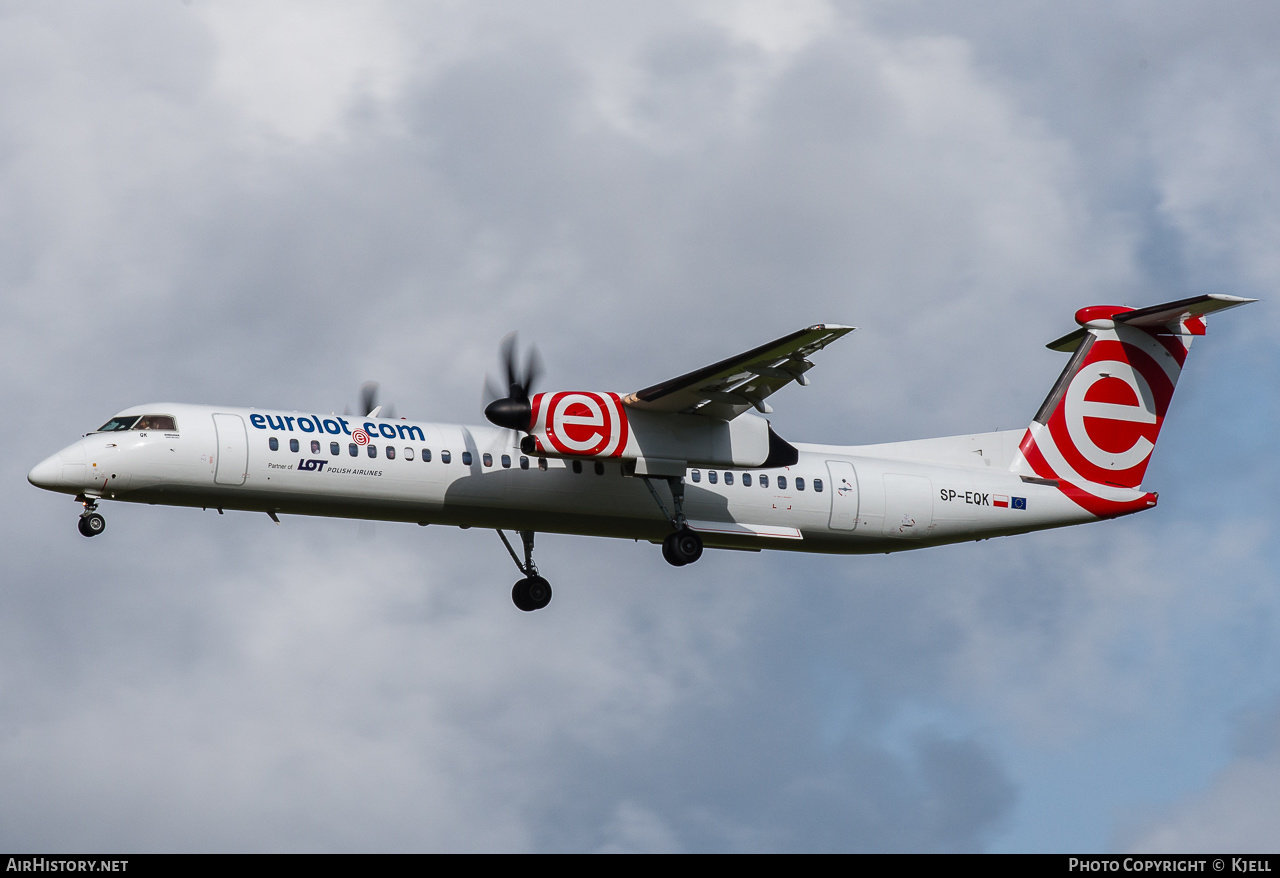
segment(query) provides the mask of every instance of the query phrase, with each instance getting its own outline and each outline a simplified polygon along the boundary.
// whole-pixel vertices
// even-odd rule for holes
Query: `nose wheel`
[[[76,498],[84,504],[84,510],[78,519],[78,530],[84,537],[93,537],[105,531],[105,520],[103,516],[96,512],[97,504],[94,499],[81,495]]]
[[[78,529],[81,534],[87,537],[92,537],[102,533],[105,528],[105,520],[103,516],[95,512],[83,514],[80,518],[78,524]]]

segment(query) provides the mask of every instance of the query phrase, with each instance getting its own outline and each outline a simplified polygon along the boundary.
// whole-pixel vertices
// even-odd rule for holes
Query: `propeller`
[[[362,385],[360,393],[360,412],[363,417],[378,416],[394,419],[395,415],[394,405],[380,406],[378,402],[379,394],[379,383],[369,380]],[[351,414],[349,408],[344,408],[344,415]]]
[[[505,389],[498,385],[486,373],[485,382],[485,416],[492,424],[526,433],[530,432],[532,418],[531,393],[543,370],[541,358],[536,347],[530,347],[526,354],[522,369],[518,357],[516,332],[512,332],[502,340],[499,350],[506,382]]]

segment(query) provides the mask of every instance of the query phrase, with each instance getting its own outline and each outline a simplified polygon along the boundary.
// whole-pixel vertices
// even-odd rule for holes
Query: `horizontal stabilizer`
[[[1075,319],[1082,324],[1080,328],[1047,344],[1048,349],[1069,353],[1074,351],[1086,334],[1086,324],[1093,325],[1099,319],[1098,314],[1105,313],[1105,318],[1115,322],[1146,329],[1175,326],[1210,313],[1257,301],[1253,299],[1219,294],[1207,294],[1181,300],[1135,309],[1096,306],[1078,311]],[[1203,321],[1196,321],[1186,327],[1189,334],[1198,335],[1204,332]]]

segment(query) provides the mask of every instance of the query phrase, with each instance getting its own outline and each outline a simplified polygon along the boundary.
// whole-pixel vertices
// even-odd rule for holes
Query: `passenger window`
[[[600,476],[604,475],[605,467],[603,462],[597,460],[594,464],[594,470],[596,475]]]
[[[370,444],[366,446],[367,454],[368,458],[377,458],[377,450],[376,445]]]
[[[353,457],[358,456],[358,445],[354,443],[349,443],[349,455]]]
[[[805,480],[801,477],[795,477],[795,490],[799,492],[805,490]]]
[[[404,455],[405,459],[410,460],[414,460],[414,450],[410,447],[406,447],[404,450]]]
[[[582,474],[582,462],[579,460],[572,460],[572,469],[575,474]]]
[[[783,491],[787,490],[787,477],[780,475],[777,478],[777,489]]]
[[[271,451],[279,451],[279,443],[278,438],[273,436],[269,438],[269,447]]]
[[[717,471],[712,470],[708,472],[708,482],[711,484],[717,484],[718,480],[718,475]]]
[[[340,452],[340,446],[338,442],[335,441],[330,443],[330,456],[339,456]]]
[[[470,451],[464,451],[462,454],[462,461],[463,465],[470,466],[472,463],[472,455]]]
[[[520,456],[519,461],[520,469],[524,470],[528,470],[529,466],[529,459],[525,456]]]
[[[318,440],[311,440],[310,445],[310,449],[312,454],[320,454],[320,444]]]
[[[431,450],[425,447],[422,451],[421,459],[425,462],[430,462],[432,458]]]
[[[447,450],[442,450],[440,454],[441,461],[443,464],[447,464],[451,463],[451,452]]]
[[[750,487],[752,483],[752,477],[750,473],[742,473],[742,484],[746,487]]]
[[[390,460],[391,459],[395,459],[396,455],[395,450],[393,446],[386,446],[386,458]]]
[[[732,471],[727,471],[724,475],[724,482],[726,485],[730,485],[734,484],[734,475]]]
[[[505,454],[501,456],[501,464],[503,468],[510,468],[511,464],[511,459],[510,455]]]
[[[289,443],[291,452],[298,452],[300,447],[299,442],[296,438],[292,438]]]
[[[701,483],[701,471],[697,469],[693,469],[691,472],[691,478],[692,482],[697,483]]]
[[[759,483],[762,488],[769,488],[769,476],[766,474],[761,474],[759,477]]]
[[[493,463],[493,459],[491,453],[484,453],[482,457],[482,462],[485,467],[492,467]]]
[[[814,478],[813,481],[813,491],[820,493],[823,491],[823,483],[821,479]]]
[[[544,457],[538,457],[538,466],[539,470],[543,471],[547,471],[548,467],[548,460]]]

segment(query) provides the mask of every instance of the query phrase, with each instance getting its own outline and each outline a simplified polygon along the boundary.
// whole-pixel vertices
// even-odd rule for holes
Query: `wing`
[[[819,324],[792,333],[762,346],[675,378],[632,393],[623,399],[624,404],[642,410],[699,414],[727,421],[752,408],[766,414],[772,411],[764,399],[793,380],[805,386],[809,383],[805,373],[814,366],[807,357],[855,328],[832,324]]]

